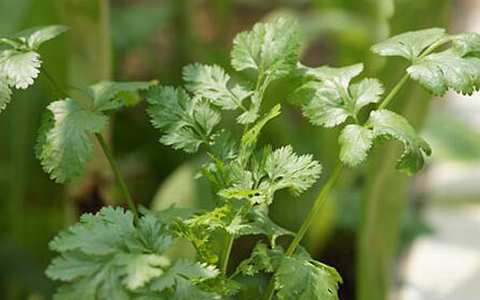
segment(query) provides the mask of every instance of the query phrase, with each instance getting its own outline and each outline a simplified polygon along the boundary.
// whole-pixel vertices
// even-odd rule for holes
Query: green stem
[[[68,93],[62,88],[60,86],[56,81],[53,76],[52,77],[48,71],[47,71],[45,67],[42,66],[41,69],[42,72],[47,79],[50,83],[53,89],[54,90],[58,93],[61,98],[65,98],[68,97]]]
[[[107,143],[104,138],[100,133],[96,133],[95,135],[104,153],[107,158],[114,173],[116,180],[121,192],[123,195],[130,209],[134,215],[136,220],[138,220],[139,216],[136,206],[133,200],[125,182],[120,172],[119,168]]]
[[[382,109],[386,108],[398,93],[404,85],[405,85],[409,78],[409,74],[407,72],[402,78],[393,88],[387,96],[383,101],[378,108],[378,109]],[[448,37],[442,39],[433,44],[425,50],[423,52],[419,57],[418,59],[421,59],[425,57],[430,54],[438,48],[452,40],[452,37],[448,36]]]
[[[409,78],[409,74],[407,72],[402,78],[393,88],[387,96],[383,101],[378,108],[378,109],[382,109],[386,108],[398,93],[404,85],[405,85]]]
[[[306,217],[305,220],[296,234],[293,240],[290,244],[286,252],[286,255],[291,256],[294,254],[301,241],[312,224],[329,195],[333,187],[339,179],[343,167],[341,163],[338,163],[328,180],[317,197],[314,203],[312,208]],[[272,277],[265,293],[264,300],[271,300],[273,296],[274,292],[274,278]]]
[[[233,245],[234,240],[234,236],[228,233],[227,232],[225,247],[222,256],[221,269],[221,273],[225,275],[227,274],[228,263]]]

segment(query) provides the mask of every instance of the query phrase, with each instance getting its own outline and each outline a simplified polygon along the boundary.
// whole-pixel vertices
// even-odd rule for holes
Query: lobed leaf
[[[427,29],[403,33],[376,44],[370,49],[376,54],[384,56],[400,56],[406,58],[412,62],[419,58],[423,51],[435,43],[447,37],[445,30],[440,28],[430,28],[432,29]]]
[[[349,117],[356,119],[359,112],[363,107],[371,103],[376,103],[380,101],[380,96],[384,93],[383,85],[376,79],[364,79],[356,84],[351,84],[351,80],[363,71],[363,64],[357,64],[355,65],[339,68],[326,67],[314,68],[316,69],[301,66],[301,70],[307,78],[313,79],[300,87],[294,94],[296,98],[294,102],[302,103],[303,113],[310,120],[312,124],[327,127],[334,127],[344,122]]]
[[[231,77],[220,67],[216,65],[211,66],[198,64],[192,64],[183,68],[183,78],[186,83],[186,88],[196,96],[205,98],[209,100],[214,104],[226,110],[234,110],[240,108],[244,108],[242,102],[251,95],[251,92],[238,85],[236,85],[232,88],[227,87]]]
[[[426,156],[431,156],[431,150],[429,146],[422,138],[418,137],[414,129],[405,118],[393,112],[386,110],[378,110],[371,113],[368,123],[372,126],[374,138],[384,136],[398,140],[404,144],[404,151],[400,159],[397,164],[398,169],[410,175],[411,174],[415,173],[423,167]]]
[[[65,282],[56,294],[55,299],[72,299],[73,296],[80,295],[87,300],[101,298],[115,297],[115,299],[131,299],[131,292],[143,287],[153,279],[161,275],[170,263],[162,254],[171,243],[171,235],[166,231],[166,227],[150,216],[142,217],[139,221],[138,227],[133,224],[133,214],[120,208],[105,207],[95,215],[87,214],[83,215],[79,223],[60,233],[50,244],[51,248],[60,253],[60,256],[54,259],[46,271],[47,277]],[[154,221],[156,230],[145,232],[145,228],[151,228]],[[87,287],[90,288],[88,292],[81,290]],[[146,234],[150,240],[143,239]],[[163,247],[157,247],[160,242]]]
[[[34,79],[38,77],[39,71],[41,64],[40,56],[37,52],[31,51],[26,52],[14,50],[6,50],[0,53],[0,74],[7,82],[9,86],[12,86],[18,89],[25,89],[34,83]]]
[[[291,20],[283,18],[279,18],[271,22],[256,24],[251,31],[241,33],[236,36],[233,43],[234,45],[231,54],[232,59],[231,62],[233,67],[238,71],[249,69],[253,69],[258,71],[260,75],[268,77],[272,80],[282,77],[293,71],[297,63],[300,51],[299,30],[297,23]]]
[[[90,160],[93,150],[93,144],[91,140],[91,134],[100,133],[106,124],[107,119],[104,115],[86,110],[74,100],[68,98],[63,100],[57,101],[52,103],[47,107],[51,114],[51,118],[47,118],[43,125],[39,136],[37,148],[37,156],[41,162],[45,171],[50,174],[51,178],[59,183],[63,183],[82,174],[85,167],[86,162]]]
[[[295,194],[300,194],[312,186],[317,180],[321,174],[322,168],[318,162],[314,160],[312,155],[298,155],[294,153],[291,146],[284,146],[271,153],[266,159],[265,166],[265,170],[269,177],[272,190],[277,190],[287,188]]]
[[[336,270],[319,262],[310,261],[302,257],[289,257],[285,256],[275,274],[275,287],[278,292],[276,294],[279,300],[339,300],[337,293],[338,285],[343,281]]]
[[[200,145],[204,143],[209,144],[209,138],[212,134],[215,127],[220,121],[220,116],[218,112],[211,108],[210,104],[202,99],[191,99],[184,90],[166,86],[167,87],[156,87],[151,90],[147,98],[149,103],[148,113],[150,116],[152,124],[157,128],[162,130],[166,133],[161,137],[160,142],[166,145],[170,145],[175,149],[180,149],[191,153],[197,151]]]
[[[341,146],[340,155],[340,159],[343,163],[353,167],[359,164],[364,161],[370,148],[371,148],[374,136],[372,130],[363,127],[355,124],[351,124],[346,126],[339,137],[339,142]]]
[[[407,71],[411,78],[417,81],[428,90],[435,95],[444,95],[450,89],[463,94],[471,94],[480,88],[480,58],[474,57],[463,57],[460,52],[453,49],[449,49],[439,53],[431,54],[419,60],[407,69]],[[463,49],[459,51],[465,51]]]

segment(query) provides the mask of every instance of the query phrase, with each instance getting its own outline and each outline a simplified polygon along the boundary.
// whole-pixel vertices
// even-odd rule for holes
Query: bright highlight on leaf
[[[196,152],[201,144],[209,144],[211,136],[216,126],[220,121],[220,114],[212,108],[206,99],[192,98],[187,94],[185,90],[166,86],[167,87],[157,87],[151,90],[148,96],[149,107],[148,112],[150,116],[152,124],[157,128],[166,132],[161,138],[160,142],[166,145],[170,145],[175,149],[180,149],[191,153]]]
[[[257,23],[251,31],[239,33],[233,41],[234,46],[231,54],[232,60],[232,65],[238,72],[247,69],[253,69],[257,71],[261,77],[267,77],[272,80],[285,76],[294,69],[297,63],[300,51],[299,28],[295,21],[283,18],[279,18],[269,23]]]
[[[214,104],[226,110],[233,110],[241,108],[245,111],[245,108],[241,102],[251,95],[251,92],[238,85],[236,85],[231,88],[229,86],[230,76],[220,67],[215,65],[211,66],[198,64],[194,64],[184,67],[183,72],[183,78],[186,83],[186,88],[196,96],[205,98],[209,100]]]
[[[90,87],[93,103],[93,108],[89,108],[75,100],[69,98],[51,103],[47,108],[49,110],[44,117],[37,141],[36,154],[46,172],[50,174],[51,178],[59,183],[64,183],[83,174],[86,164],[92,158],[94,144],[93,135],[102,132],[108,121],[108,117],[103,113],[110,110],[118,109],[126,105],[123,101],[124,95],[148,88],[153,83],[143,82],[126,83],[108,82],[102,82]]]
[[[4,110],[11,99],[12,92],[8,84],[7,85],[7,80],[3,78],[0,78],[0,113]]]
[[[321,166],[318,162],[314,160],[312,155],[298,155],[294,153],[291,146],[285,146],[276,150],[266,158],[265,166],[265,170],[270,180],[271,189],[276,190],[287,188],[295,194],[300,194],[312,186],[317,180],[322,170]]]
[[[25,89],[34,83],[34,79],[38,78],[39,70],[41,65],[40,56],[38,53],[32,51],[26,52],[11,50],[4,50],[0,55],[0,75],[4,77],[9,85],[18,89]]]
[[[17,39],[21,41],[24,45],[26,47],[32,50],[36,50],[44,43],[55,38],[69,29],[67,26],[59,25],[53,25],[49,26],[30,28],[15,35],[12,39],[16,40]]]
[[[48,119],[44,120],[49,123],[41,128],[40,137],[39,141],[43,143],[38,146],[37,154],[45,171],[51,174],[51,178],[59,183],[63,183],[82,174],[84,170],[86,162],[90,161],[93,151],[93,144],[90,136],[95,133],[100,133],[107,123],[107,119],[104,115],[86,110],[77,102],[69,98],[54,102],[48,106],[49,113],[52,121]]]
[[[339,142],[341,146],[340,156],[340,160],[344,163],[350,166],[356,166],[363,162],[367,156],[369,149],[371,148],[374,136],[371,130],[355,124],[351,124],[346,126],[339,137]]]
[[[372,51],[380,55],[391,56],[401,56],[408,59],[412,64],[407,70],[410,77],[419,83],[434,95],[444,95],[448,90],[452,90],[458,93],[465,94],[471,94],[480,88],[480,59],[478,55],[480,51],[480,35],[475,33],[467,33],[454,36],[448,36],[443,29],[434,28],[430,29],[405,33],[391,38],[372,47]],[[450,48],[439,52],[434,52],[438,47],[443,45],[450,41],[451,43]]]
[[[324,67],[316,68],[311,68],[300,66],[300,70],[309,80],[307,83],[300,87],[292,97],[294,102],[299,103],[303,103],[303,111],[305,116],[315,125],[327,127],[333,127],[343,123],[349,116],[357,121],[357,115],[362,108],[371,103],[376,103],[380,101],[380,97],[384,92],[382,84],[376,79],[366,79],[354,84],[350,84],[351,80],[362,72],[363,68],[362,64],[355,65],[339,68]]]
[[[446,30],[439,28],[431,28],[433,29],[428,29],[408,32],[400,34],[372,46],[371,50],[378,55],[387,56],[401,56],[411,61],[412,62],[419,58],[423,51],[435,43],[447,37]]]
[[[36,51],[41,44],[54,38],[68,29],[63,26],[48,26],[46,27],[39,27],[26,30],[8,38],[0,38],[0,44],[6,46],[0,49],[0,113],[4,110],[6,106],[10,101],[12,92],[10,88],[25,89],[32,85],[39,74],[42,62],[39,53]]]

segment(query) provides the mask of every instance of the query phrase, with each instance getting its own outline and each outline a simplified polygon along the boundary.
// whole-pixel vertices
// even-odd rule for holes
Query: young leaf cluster
[[[264,127],[282,112],[279,103],[263,113],[263,99],[265,91],[273,81],[296,74],[300,48],[299,31],[295,22],[280,18],[268,23],[257,24],[251,31],[240,33],[234,40],[231,63],[235,70],[253,72],[254,79],[250,82],[238,82],[220,66],[195,64],[187,66],[183,69],[184,88],[161,86],[153,88],[148,95],[149,113],[153,125],[162,131],[160,142],[173,148],[192,153],[203,149],[210,161],[203,165],[201,172],[212,184],[222,204],[214,209],[177,222],[175,228],[179,235],[191,242],[197,251],[198,258],[202,263],[215,264],[225,273],[232,241],[243,235],[263,235],[269,239],[268,251],[278,251],[282,263],[252,272],[272,273],[276,269],[282,271],[296,263],[305,267],[301,275],[315,283],[313,288],[299,293],[310,299],[319,299],[327,295],[336,300],[338,276],[335,272],[326,272],[309,257],[289,258],[277,243],[278,236],[294,235],[273,222],[268,216],[268,206],[272,203],[276,191],[287,188],[295,197],[310,188],[317,180],[321,172],[321,165],[310,155],[298,155],[289,144],[273,150],[271,146],[259,147],[259,138]],[[235,141],[234,135],[221,127],[222,110],[238,112],[237,123],[244,127],[243,134]],[[295,286],[286,284],[281,272],[277,275],[279,282],[277,290],[279,299],[290,299],[298,293]],[[369,102],[362,93],[369,93],[376,97],[376,91],[357,91],[360,101]],[[240,274],[245,262],[234,273]],[[251,260],[256,260],[254,251]]]
[[[196,299],[217,299],[217,295],[201,287],[202,283],[217,276],[219,272],[215,267],[184,259],[172,263],[165,253],[172,243],[174,236],[168,225],[152,215],[145,215],[135,224],[133,214],[120,208],[105,207],[95,215],[87,214],[83,215],[79,223],[60,233],[50,244],[51,249],[59,253],[47,269],[46,274],[52,279],[64,282],[55,295],[54,299],[62,300],[81,299],[89,300],[104,299],[173,299],[177,300]]]

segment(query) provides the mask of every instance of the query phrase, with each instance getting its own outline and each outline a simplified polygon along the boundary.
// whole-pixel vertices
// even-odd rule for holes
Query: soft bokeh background
[[[191,62],[216,63],[229,70],[229,54],[232,39],[237,32],[248,29],[256,22],[284,14],[297,17],[305,33],[306,41],[302,62],[311,65],[328,64],[334,66],[365,62],[367,75],[381,78],[387,88],[392,87],[404,72],[405,64],[401,59],[383,59],[370,54],[369,46],[395,33],[436,26],[449,28],[451,32],[480,31],[480,0],[468,0],[194,0],[0,0],[0,35],[6,35],[27,27],[59,23],[71,26],[71,32],[41,49],[46,68],[63,86],[73,91],[102,79],[141,80],[156,78],[163,84],[181,84],[181,67]],[[405,114],[432,144],[434,154],[426,169],[413,178],[407,178],[393,170],[399,148],[390,143],[375,148],[367,163],[358,169],[346,172],[308,237],[306,245],[316,258],[337,268],[344,278],[340,293],[343,300],[444,300],[478,300],[480,293],[480,104],[480,95],[434,99],[412,83],[398,96],[393,109]],[[42,274],[51,256],[47,244],[56,232],[75,221],[82,212],[94,212],[103,205],[116,203],[117,192],[102,154],[98,152],[85,177],[67,186],[53,184],[42,171],[34,156],[35,136],[44,106],[57,98],[41,75],[32,89],[17,92],[7,110],[0,117],[0,299],[50,299],[55,285]],[[158,134],[151,128],[142,105],[116,114],[108,135],[136,201],[155,209],[161,209],[175,203],[185,206],[211,207],[212,194],[204,181],[193,179],[201,156],[188,156],[158,144]],[[265,129],[264,142],[276,145],[291,144],[300,152],[312,152],[328,171],[336,163],[338,132],[311,127],[294,107],[285,104],[284,114]],[[311,191],[294,200],[287,194],[279,194],[271,213],[273,219],[289,229],[297,229],[321,185],[320,181]],[[267,93],[268,101],[286,101],[283,97],[291,87],[290,82],[280,82]],[[247,239],[236,242],[234,254],[239,260],[247,255],[253,243]]]

